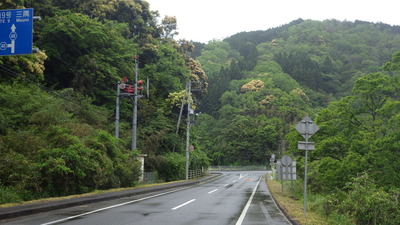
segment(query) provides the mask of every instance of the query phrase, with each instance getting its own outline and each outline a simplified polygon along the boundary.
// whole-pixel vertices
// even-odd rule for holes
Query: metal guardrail
[[[157,172],[144,172],[143,175],[143,183],[146,184],[153,184],[159,182],[159,177]],[[189,170],[189,174],[188,178],[191,179],[199,178],[202,177],[206,176],[209,172],[210,171],[198,169],[200,170]]]
[[[267,169],[267,167],[265,166],[211,166],[207,169],[209,169],[209,171],[266,171]]]
[[[143,183],[146,184],[152,184],[157,183],[157,182],[159,178],[158,173],[156,172],[144,172],[143,175]]]
[[[193,179],[203,177],[207,175],[208,173],[208,171],[200,170],[189,170],[189,179]]]

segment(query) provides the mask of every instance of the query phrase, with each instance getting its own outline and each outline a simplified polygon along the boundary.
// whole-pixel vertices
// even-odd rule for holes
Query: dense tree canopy
[[[52,0],[32,1],[1,2],[0,8],[12,8],[33,7],[37,16],[41,16],[42,20],[35,23],[34,43],[41,51],[37,54],[22,56],[0,56],[0,86],[1,92],[0,129],[1,157],[3,161],[0,176],[0,187],[5,186],[17,198],[3,201],[20,201],[44,196],[61,195],[86,192],[91,190],[135,185],[139,178],[139,165],[135,158],[139,152],[150,155],[145,169],[159,171],[162,180],[182,179],[182,166],[176,167],[178,173],[162,173],[170,166],[183,159],[181,141],[184,137],[184,133],[174,134],[178,115],[167,104],[169,93],[182,92],[187,81],[192,80],[198,82],[201,92],[194,97],[201,98],[207,91],[207,76],[197,61],[190,57],[190,53],[194,51],[192,44],[184,40],[176,41],[172,39],[177,22],[167,20],[161,24],[157,23],[158,12],[150,11],[148,2],[139,0],[96,0],[74,1]],[[138,62],[139,79],[146,81],[150,98],[141,98],[139,102],[139,116],[138,149],[130,152],[132,111],[132,103],[130,99],[121,99],[120,139],[114,138],[115,102],[117,83],[123,77],[127,77],[129,83],[134,80],[135,62]],[[191,162],[193,169],[207,167],[209,159],[205,154],[199,153],[191,157],[199,162]]]

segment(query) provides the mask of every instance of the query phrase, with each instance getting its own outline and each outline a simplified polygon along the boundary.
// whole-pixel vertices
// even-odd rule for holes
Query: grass
[[[118,188],[106,190],[96,190],[92,192],[83,194],[65,196],[61,197],[55,197],[39,199],[35,200],[27,201],[20,203],[10,203],[0,204],[0,208],[3,208],[10,207],[23,204],[38,203],[48,202],[66,199],[69,199],[79,197],[90,196],[92,195],[105,193],[112,192],[123,191],[128,190],[132,190],[140,188],[150,187],[157,186],[165,184],[174,183],[184,182],[186,180],[183,180],[179,181],[175,181],[164,183],[147,184],[135,186],[135,187],[122,188]]]
[[[294,220],[303,225],[328,225],[330,224],[327,219],[321,216],[317,213],[307,209],[306,218],[304,217],[303,202],[293,198],[290,194],[287,194],[286,188],[284,194],[282,194],[282,190],[281,183],[277,181],[270,179],[267,175],[266,181],[271,193],[275,199],[277,203],[285,210],[292,220]]]
[[[187,180],[178,180],[180,181],[175,181],[160,183],[146,184],[138,185],[133,187],[123,188],[118,188],[106,190],[96,190],[92,192],[82,194],[72,195],[60,197],[53,197],[34,200],[22,202],[18,202],[10,203],[0,204],[0,208],[12,207],[13,206],[24,204],[39,203],[68,199],[79,197],[89,196],[97,194],[101,194],[104,193],[121,191],[138,189],[141,188],[157,186],[167,184],[184,182]],[[189,179],[192,180],[197,180],[202,178],[204,177],[197,177],[199,178]]]

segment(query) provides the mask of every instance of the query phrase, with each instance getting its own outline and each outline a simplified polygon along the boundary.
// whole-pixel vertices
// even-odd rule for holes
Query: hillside
[[[41,51],[27,56],[0,56],[0,203],[24,201],[37,198],[82,193],[98,189],[134,186],[139,180],[139,166],[136,160],[137,154],[147,154],[145,170],[158,173],[161,181],[182,180],[185,174],[186,128],[185,123],[178,124],[179,116],[186,83],[191,80],[193,111],[190,142],[195,148],[190,157],[190,170],[206,168],[210,165],[267,165],[272,152],[281,157],[284,153],[292,156],[298,161],[298,178],[303,178],[303,152],[297,150],[297,144],[302,138],[292,127],[308,114],[321,128],[311,141],[316,141],[316,150],[310,154],[309,176],[311,191],[321,198],[318,205],[327,216],[341,215],[358,224],[370,224],[374,220],[382,224],[399,224],[400,216],[398,200],[400,179],[399,143],[400,27],[359,21],[352,22],[331,20],[317,21],[299,19],[282,26],[264,31],[242,32],[221,41],[214,41],[204,44],[174,39],[176,24],[174,17],[166,17],[158,23],[158,15],[145,0],[88,0],[84,1],[46,0],[1,3],[0,8],[32,8],[43,19],[34,23],[34,45]],[[145,81],[138,105],[138,141],[136,149],[131,149],[132,119],[132,100],[121,97],[120,132],[118,139],[114,136],[116,112],[117,83],[125,76],[132,85],[136,71],[140,80]]]
[[[268,30],[236,34],[222,41],[214,41],[204,45],[196,59],[200,61],[209,78],[208,95],[201,101],[199,109],[203,114],[195,128],[202,140],[208,140],[200,143],[211,158],[213,164],[226,165],[267,164],[272,152],[280,157],[284,154],[294,157],[297,161],[297,174],[304,177],[304,152],[297,149],[297,141],[304,140],[292,127],[308,114],[319,125],[320,131],[311,138],[316,142],[316,148],[310,155],[308,171],[309,183],[315,202],[311,203],[323,216],[331,218],[333,224],[368,224],[375,219],[380,224],[397,224],[400,218],[390,216],[399,209],[397,198],[399,191],[400,177],[395,173],[399,168],[398,134],[399,78],[399,58],[400,40],[399,27],[365,22],[315,21],[299,19],[281,27]],[[294,198],[301,198],[301,181],[296,181],[294,189]],[[377,211],[373,205],[385,208]]]

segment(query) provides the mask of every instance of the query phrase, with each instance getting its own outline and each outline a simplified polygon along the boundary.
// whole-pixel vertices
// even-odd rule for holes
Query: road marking
[[[248,175],[248,174],[243,175],[242,172],[239,177],[239,179],[240,179]]]
[[[190,187],[186,187],[158,194],[131,201],[130,201],[123,203],[99,209],[81,214],[73,216],[58,220],[46,223],[40,224],[43,225],[49,225],[67,221],[70,220],[87,215],[114,208],[130,204],[141,201],[157,197],[171,193],[187,189],[192,187],[188,186]]]
[[[225,184],[224,187],[226,187],[227,186],[231,184]]]
[[[234,183],[238,180],[234,180],[233,183]]]
[[[184,206],[191,203],[192,202],[196,200],[197,199],[193,199],[189,201],[180,205],[173,208],[171,208],[171,210],[175,210]]]
[[[210,194],[217,191],[219,189],[215,189],[213,190],[207,193]]]
[[[273,224],[273,221],[267,209],[263,203],[264,202],[260,202],[259,204],[263,212],[264,216],[265,216],[267,221],[266,220],[266,224]]]
[[[248,201],[239,218],[236,224],[237,225],[241,225],[243,222],[249,207],[255,194],[255,193],[260,182],[262,180],[261,177],[260,178],[257,183],[253,190],[253,191]]]

